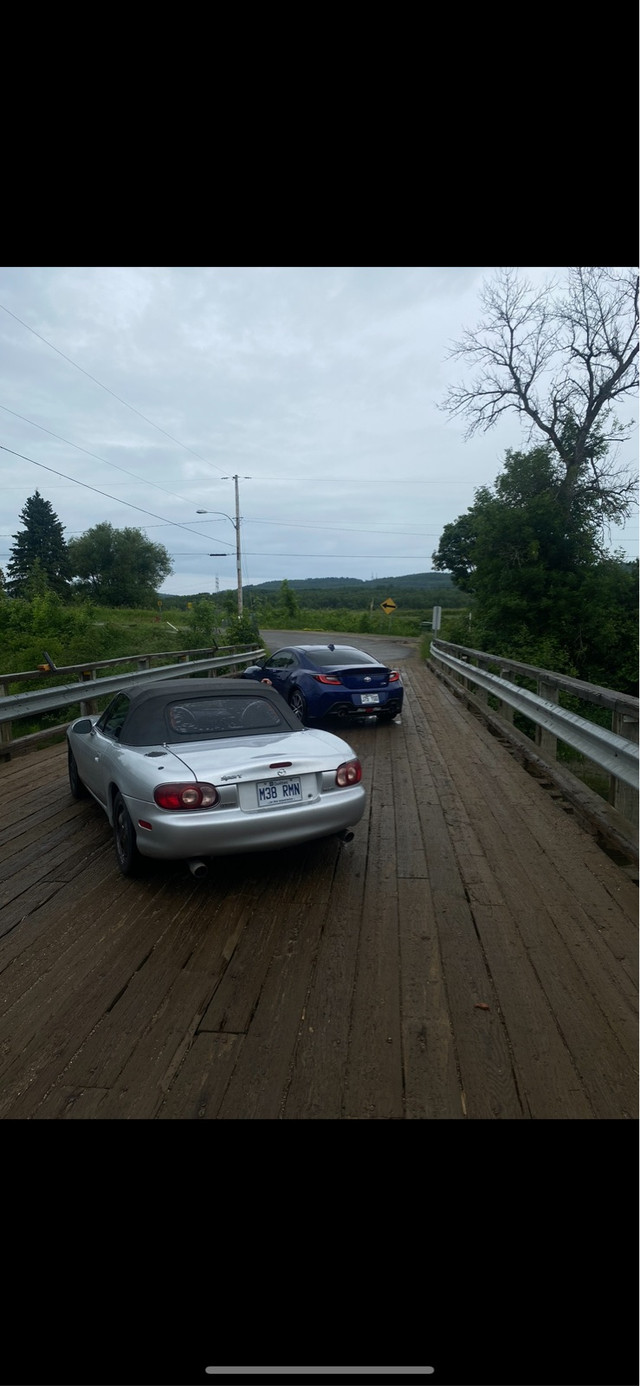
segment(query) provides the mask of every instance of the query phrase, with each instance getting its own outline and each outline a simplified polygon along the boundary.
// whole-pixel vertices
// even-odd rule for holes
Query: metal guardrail
[[[192,646],[176,650],[146,652],[95,660],[91,659],[76,663],[57,666],[47,652],[43,650],[45,662],[32,670],[0,674],[0,690],[4,696],[8,684],[28,680],[39,679],[52,673],[59,675],[78,673],[83,680],[90,677],[98,670],[129,664],[136,664],[139,669],[151,668],[151,661],[169,661],[173,664],[179,661],[191,661],[197,656],[205,658],[232,654],[245,651],[246,643],[222,646],[216,644],[197,648]]]
[[[603,769],[637,790],[639,786],[639,748],[631,741],[545,699],[502,678],[477,668],[464,661],[437,649],[432,644],[431,655],[471,682],[478,685],[525,715],[532,721],[578,751]]]
[[[95,710],[95,700],[118,691],[133,683],[188,676],[223,668],[253,664],[267,652],[261,646],[247,649],[229,648],[229,653],[210,656],[197,660],[182,658],[179,662],[150,668],[138,668],[132,672],[109,675],[103,678],[84,678],[56,686],[0,697],[0,752],[9,752],[27,744],[31,745],[66,729],[67,723],[18,738],[12,738],[11,724],[16,720],[40,715],[79,702],[82,715]],[[88,669],[134,660],[149,660],[151,656],[130,656],[93,665],[76,666],[54,671],[59,674],[74,668],[82,674]],[[38,671],[25,674],[0,676],[0,687],[14,680],[38,677]]]
[[[446,679],[451,674],[451,686],[455,691],[465,687],[467,699],[496,727],[504,728],[505,734],[523,750],[530,740],[513,728],[514,711],[522,714],[535,725],[536,733],[532,763],[545,765],[575,801],[574,787],[582,783],[557,763],[558,742],[568,745],[605,773],[608,779],[608,796],[598,791],[591,792],[591,798],[602,806],[600,821],[617,832],[620,825],[610,818],[613,811],[632,828],[633,842],[637,839],[639,762],[638,751],[639,703],[637,698],[501,656],[433,639],[431,643],[430,661],[434,670]],[[610,712],[612,725],[610,730],[559,705],[559,699],[562,692]],[[510,675],[536,683],[537,693],[519,686]],[[490,694],[497,700],[497,709],[487,706]],[[490,665],[499,667],[499,676],[488,669]]]

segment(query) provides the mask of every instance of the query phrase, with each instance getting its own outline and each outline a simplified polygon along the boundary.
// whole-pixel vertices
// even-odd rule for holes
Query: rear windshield
[[[164,708],[165,742],[172,743],[246,734],[291,731],[274,704],[264,699],[257,699],[248,693],[246,697],[184,698],[168,704]]]
[[[316,647],[308,649],[307,653],[310,660],[316,667],[320,668],[330,666],[350,666],[378,664],[378,662],[364,652],[353,648],[336,646],[333,650],[326,647]]]

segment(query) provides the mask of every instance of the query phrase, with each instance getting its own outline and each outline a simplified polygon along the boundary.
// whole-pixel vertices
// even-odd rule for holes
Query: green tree
[[[614,687],[623,692],[634,690],[631,670],[637,657],[637,596],[632,569],[619,558],[605,555],[599,536],[599,502],[587,479],[578,479],[570,511],[558,501],[563,482],[561,463],[550,445],[525,454],[508,451],[504,469],[492,487],[477,489],[473,506],[456,521],[446,526],[433,559],[435,568],[451,571],[458,586],[476,598],[465,643]]]
[[[218,643],[216,633],[217,613],[213,602],[202,600],[194,603],[190,616],[190,623],[194,641],[198,648],[208,647]]]
[[[299,612],[299,603],[294,591],[290,587],[288,580],[284,579],[281,584],[279,594],[279,606],[284,618],[295,618]]]
[[[8,576],[7,591],[11,597],[30,597],[33,586],[31,580],[35,578],[38,587],[42,589],[42,582],[59,596],[65,596],[69,591],[69,579],[71,575],[68,546],[64,539],[64,528],[49,502],[37,490],[27,501],[19,516],[25,528],[13,536],[15,542],[11,549],[7,572]]]
[[[250,614],[244,613],[241,617],[237,616],[228,622],[225,631],[225,642],[230,645],[237,645],[258,643],[260,639],[255,620]]]
[[[141,530],[133,528],[117,529],[107,522],[102,522],[69,543],[68,550],[72,575],[81,579],[79,586],[82,592],[100,605],[116,607],[142,607],[155,605],[157,588],[173,570],[171,559],[164,546],[149,541]]]

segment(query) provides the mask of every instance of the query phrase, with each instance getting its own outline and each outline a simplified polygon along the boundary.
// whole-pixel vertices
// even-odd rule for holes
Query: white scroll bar
[[[378,1367],[374,1366],[354,1367],[314,1366],[298,1367],[272,1367],[208,1366],[204,1369],[207,1374],[219,1376],[226,1375],[339,1375],[388,1375],[393,1376],[433,1374],[435,1369],[431,1366]]]

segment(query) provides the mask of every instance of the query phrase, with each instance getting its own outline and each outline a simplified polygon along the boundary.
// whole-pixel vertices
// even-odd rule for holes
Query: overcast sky
[[[319,577],[384,578],[429,570],[444,526],[473,504],[475,488],[495,481],[507,450],[531,447],[512,413],[492,432],[465,442],[464,427],[437,410],[448,383],[470,377],[468,368],[447,358],[452,341],[481,320],[480,289],[493,267],[12,267],[0,269],[0,435],[1,453],[0,567],[5,569],[21,509],[36,489],[50,502],[69,540],[104,520],[119,528],[134,526],[168,549],[175,569],[163,591],[181,594],[236,587],[234,474],[239,476],[243,582]],[[611,533],[611,545],[632,558],[639,553],[637,519]],[[563,271],[524,267],[520,273],[537,284]],[[637,428],[619,457],[637,466]],[[616,411],[623,420],[637,415],[635,399]],[[202,507],[222,514],[196,515]]]

